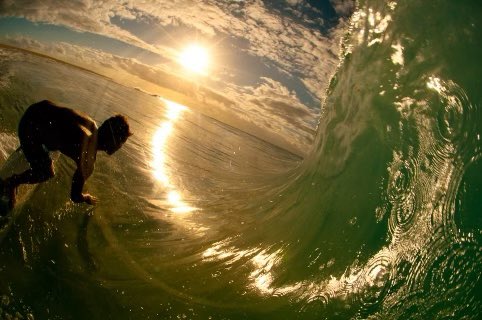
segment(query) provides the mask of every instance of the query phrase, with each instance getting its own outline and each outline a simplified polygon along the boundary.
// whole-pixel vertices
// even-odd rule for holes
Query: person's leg
[[[16,187],[22,184],[34,184],[46,181],[54,176],[54,172],[52,166],[48,167],[50,168],[44,167],[46,168],[37,168],[35,169],[31,168],[20,174],[15,174],[5,180],[5,185],[12,186]]]
[[[16,204],[16,190],[19,185],[24,184],[34,184],[46,181],[54,176],[54,171],[52,161],[47,151],[43,149],[43,146],[32,146],[25,145],[21,147],[30,164],[31,168],[20,174],[15,174],[8,178],[4,182],[4,192],[9,195],[11,209]]]

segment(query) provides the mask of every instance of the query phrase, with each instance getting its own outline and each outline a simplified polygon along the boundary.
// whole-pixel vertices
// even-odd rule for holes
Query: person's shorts
[[[52,171],[52,161],[49,155],[49,153],[42,144],[34,145],[30,143],[21,143],[21,147],[23,152],[31,167],[34,171],[41,172],[48,172]]]
[[[20,146],[22,150],[32,169],[37,172],[45,173],[53,171],[53,164],[48,151],[41,141],[37,138],[38,134],[35,129],[35,124],[30,121],[24,118],[20,122],[18,133],[20,141]]]

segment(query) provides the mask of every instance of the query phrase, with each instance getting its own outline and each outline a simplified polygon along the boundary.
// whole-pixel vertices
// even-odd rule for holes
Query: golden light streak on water
[[[189,213],[198,209],[188,205],[183,201],[181,193],[171,181],[170,178],[170,173],[167,168],[165,151],[168,144],[169,137],[172,134],[175,122],[178,121],[181,115],[186,109],[186,107],[171,101],[160,98],[166,107],[165,115],[167,120],[161,122],[152,139],[152,153],[153,157],[151,164],[153,175],[166,189],[166,199],[169,205],[171,212],[178,213]]]

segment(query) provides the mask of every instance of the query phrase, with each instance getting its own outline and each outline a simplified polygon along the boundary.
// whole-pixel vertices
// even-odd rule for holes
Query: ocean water
[[[304,158],[178,104],[115,83],[107,78],[46,58],[6,48],[0,50],[0,163],[17,147],[16,126],[24,110],[32,103],[47,98],[89,113],[98,122],[119,111],[129,117],[134,135],[121,150],[111,157],[99,153],[95,171],[85,187],[100,200],[95,207],[73,204],[68,200],[73,164],[61,156],[56,161],[56,178],[35,187],[29,199],[14,211],[15,222],[0,242],[0,269],[1,317],[17,314],[38,319],[479,319],[482,315],[482,218],[480,194],[482,185],[480,73],[482,5],[476,1],[360,1],[343,41],[340,63],[327,91],[313,147]]]

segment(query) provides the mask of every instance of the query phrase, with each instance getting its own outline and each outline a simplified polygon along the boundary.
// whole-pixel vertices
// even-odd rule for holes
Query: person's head
[[[104,121],[98,130],[98,149],[104,151],[110,155],[117,151],[126,141],[128,137],[133,134],[129,131],[129,125],[125,116],[121,115],[116,115]]]

